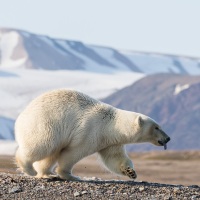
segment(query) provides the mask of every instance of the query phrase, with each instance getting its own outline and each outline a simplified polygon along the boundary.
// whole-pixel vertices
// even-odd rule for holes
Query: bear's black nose
[[[168,138],[167,137],[165,141],[166,143],[170,141],[170,137],[169,137]]]

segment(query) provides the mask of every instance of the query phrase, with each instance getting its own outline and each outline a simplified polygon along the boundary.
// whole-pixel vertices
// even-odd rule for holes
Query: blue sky
[[[200,57],[200,0],[0,0],[0,27],[9,27],[27,30],[34,33],[43,34],[53,37],[66,39],[79,40],[85,43],[107,46],[123,49],[148,52],[153,52]]]

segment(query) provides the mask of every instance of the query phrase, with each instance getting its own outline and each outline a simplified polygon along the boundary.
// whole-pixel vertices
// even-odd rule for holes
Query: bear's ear
[[[141,116],[139,116],[138,119],[138,124],[141,128],[142,127],[144,122]]]

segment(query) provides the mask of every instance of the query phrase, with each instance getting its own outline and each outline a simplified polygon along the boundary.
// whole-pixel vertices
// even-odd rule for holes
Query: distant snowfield
[[[16,151],[18,145],[17,144],[15,141],[7,140],[0,140],[0,155],[14,155]]]
[[[131,84],[144,76],[144,74],[127,72],[120,72],[109,74],[94,73],[81,71],[63,70],[53,71],[39,70],[13,69],[9,71],[9,70],[0,71],[0,95],[1,99],[0,108],[0,116],[12,118],[16,118],[18,115],[31,100],[42,93],[51,90],[59,88],[65,88],[74,89],[80,91],[89,95],[95,98],[99,99],[103,98],[120,89]],[[1,76],[1,72],[3,74],[12,74],[12,76]]]
[[[144,74],[128,72],[119,72],[107,74],[99,73],[86,72],[82,71],[62,70],[55,71],[39,70],[14,69],[10,70],[0,70],[0,117],[3,124],[0,128],[0,138],[5,139],[0,142],[0,154],[6,154],[11,155],[15,153],[16,143],[12,141],[7,141],[6,139],[11,140],[13,137],[11,133],[13,130],[13,123],[9,122],[10,118],[15,120],[19,114],[26,106],[33,99],[44,92],[60,88],[65,88],[74,89],[80,91],[89,95],[92,97],[99,99],[103,98],[120,89],[129,85],[138,80],[144,76]],[[8,118],[6,122],[6,118]]]

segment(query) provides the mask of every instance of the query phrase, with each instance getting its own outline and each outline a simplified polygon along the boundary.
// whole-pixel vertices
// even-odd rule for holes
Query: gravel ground
[[[72,182],[60,180],[56,178],[52,180],[48,179],[38,179],[30,177],[19,175],[8,174],[4,173],[0,173],[0,199],[52,199],[96,199],[132,199],[136,200],[151,199],[158,200],[187,199],[185,200],[194,199],[200,199],[200,186],[194,185],[188,186],[163,184],[143,182],[125,181],[111,180],[107,181],[99,179],[94,177],[90,178],[84,178],[84,181],[80,182]]]

